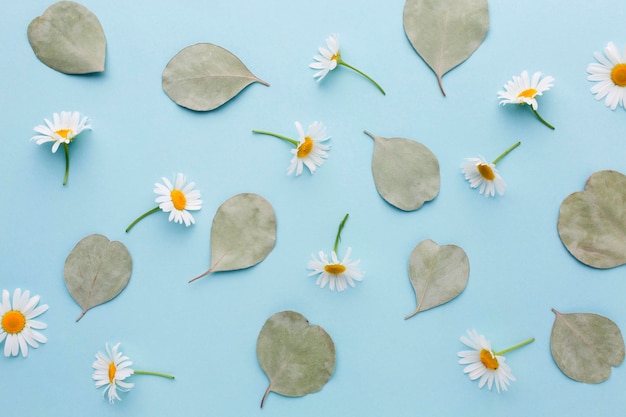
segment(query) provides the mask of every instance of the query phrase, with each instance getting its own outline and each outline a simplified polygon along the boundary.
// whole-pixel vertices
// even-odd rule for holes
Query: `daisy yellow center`
[[[108,372],[109,383],[113,383],[116,373],[117,370],[114,362],[110,362]]]
[[[533,88],[529,88],[529,89],[524,90],[518,94],[518,99],[519,97],[530,98],[535,98],[533,97],[537,94],[537,90]]]
[[[179,190],[175,189],[171,191],[171,198],[175,209],[180,211],[184,209],[186,205],[186,198],[183,192]]]
[[[1,323],[2,328],[6,333],[11,334],[17,334],[21,332],[24,328],[26,324],[26,318],[22,312],[17,310],[11,310],[6,313],[2,318]]]
[[[493,170],[488,164],[484,163],[481,163],[477,165],[477,169],[482,177],[487,180],[492,182],[495,178],[495,174]]]
[[[305,138],[303,143],[299,145],[297,152],[297,157],[300,158],[304,158],[308,156],[313,149],[314,144],[312,140],[307,136]]]
[[[60,136],[64,139],[68,139],[68,135],[69,136],[74,132],[70,129],[61,129],[54,132],[54,133]]]
[[[626,87],[626,64],[622,63],[614,66],[611,72],[611,79],[615,85],[622,87]]]
[[[494,371],[498,369],[499,368],[499,364],[497,358],[489,351],[485,349],[482,349],[480,353],[480,360],[485,367],[490,370]]]
[[[346,267],[344,265],[340,264],[329,264],[324,266],[324,271],[328,273],[329,274],[336,275],[344,273],[346,271]]]

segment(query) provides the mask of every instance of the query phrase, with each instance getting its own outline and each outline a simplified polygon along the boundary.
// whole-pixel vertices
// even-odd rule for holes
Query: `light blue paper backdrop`
[[[582,189],[589,174],[612,168],[626,174],[625,109],[610,110],[592,96],[585,68],[610,40],[622,50],[626,42],[626,4],[621,0],[490,1],[490,31],[475,55],[443,78],[448,97],[442,97],[434,75],[413,50],[401,26],[404,1],[254,1],[208,0],[154,1],[86,0],[82,3],[99,17],[108,41],[105,74],[69,77],[39,63],[27,41],[26,28],[52,1],[0,2],[0,79],[3,192],[0,208],[0,287],[28,289],[51,307],[42,317],[48,342],[25,358],[0,358],[0,402],[3,416],[305,416],[620,415],[625,414],[626,368],[622,365],[601,385],[580,384],[564,376],[551,359],[549,341],[555,308],[562,312],[591,312],[607,316],[626,330],[626,267],[598,271],[580,264],[562,247],[556,228],[559,206],[568,194]],[[297,399],[270,394],[262,411],[258,407],[268,382],[256,360],[256,338],[266,318],[281,310],[296,310],[327,330],[337,346],[336,374],[320,392]],[[183,47],[209,41],[230,50],[271,87],[253,84],[216,112],[196,113],[177,106],[161,90],[161,74],[168,61]],[[248,270],[214,275],[189,285],[187,280],[208,269],[212,217],[221,203],[238,192],[256,192],[273,203],[279,224],[276,247],[264,262]],[[373,142],[362,130],[386,137],[406,137],[427,145],[440,160],[442,188],[438,197],[416,212],[402,212],[384,202],[375,190],[370,167]],[[79,240],[93,232],[124,242],[133,256],[133,275],[126,290],[76,323],[80,310],[64,287],[64,259]],[[461,246],[468,254],[471,270],[467,289],[452,302],[403,321],[416,306],[406,267],[411,250],[423,239]],[[499,350],[534,336],[536,342],[506,356],[516,380],[504,394],[482,390],[463,373],[456,354],[464,348],[459,339],[471,327],[486,335]],[[162,212],[145,219],[128,234],[123,231],[134,218],[154,206],[153,183],[181,171],[197,184],[205,203],[192,228],[170,223]],[[363,282],[339,295],[317,287],[305,267],[312,253],[331,250],[337,226],[345,213],[351,213],[339,248],[342,254],[350,245],[365,274]],[[294,120],[307,126],[316,119],[326,124],[332,137],[329,161],[313,176],[287,177],[290,145],[273,138],[250,133],[255,128],[297,137]],[[138,369],[173,373],[176,381],[137,375],[129,379],[136,387],[111,406],[90,380],[94,354],[117,341]],[[63,188],[64,154],[30,142],[34,127],[61,110],[77,110],[90,117],[93,128],[72,144],[69,184]],[[498,106],[497,93],[506,81],[523,70],[555,76],[555,86],[540,99],[540,112],[557,130],[549,131],[525,108]],[[505,196],[487,200],[470,188],[459,171],[464,158],[482,155],[491,160],[517,140],[523,144],[497,165],[508,184]],[[337,33],[344,59],[376,79],[388,93],[384,96],[357,74],[341,67],[318,84],[308,66],[325,37]]]

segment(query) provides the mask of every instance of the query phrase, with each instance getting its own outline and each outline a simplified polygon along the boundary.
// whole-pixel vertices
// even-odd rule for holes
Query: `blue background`
[[[554,308],[562,312],[591,312],[607,316],[626,330],[624,267],[601,271],[580,264],[561,244],[556,229],[559,207],[566,195],[581,190],[592,172],[608,169],[626,172],[625,109],[611,111],[591,95],[585,68],[610,40],[621,50],[626,42],[626,4],[620,0],[490,1],[490,29],[484,42],[471,58],[443,78],[448,97],[441,96],[435,77],[409,44],[402,26],[403,1],[320,0],[313,2],[283,0],[82,1],[101,21],[107,38],[106,73],[86,76],[65,76],[37,60],[25,36],[28,23],[53,3],[40,0],[18,2],[0,1],[1,168],[4,181],[0,211],[0,286],[11,291],[18,286],[40,296],[51,308],[42,316],[49,341],[26,358],[0,358],[0,404],[4,416],[167,415],[205,416],[436,415],[624,415],[625,365],[616,368],[606,382],[592,386],[570,380],[553,364],[549,344]],[[326,329],[336,343],[336,373],[320,392],[297,399],[270,394],[262,411],[258,407],[268,382],[256,359],[256,338],[266,318],[281,310],[295,310]],[[216,111],[199,114],[177,106],[161,90],[161,74],[168,61],[183,47],[207,41],[230,50],[271,87],[254,84]],[[276,247],[263,263],[243,271],[216,274],[189,285],[187,280],[208,269],[211,221],[220,203],[239,192],[257,192],[272,203],[279,221]],[[424,143],[438,157],[441,169],[441,194],[416,212],[401,212],[383,201],[375,190],[370,168],[373,143],[362,130],[386,137],[405,137]],[[77,324],[80,309],[67,292],[63,277],[64,260],[80,238],[96,232],[126,244],[134,261],[131,283],[117,298],[88,312]],[[423,239],[462,246],[470,259],[471,271],[467,289],[454,301],[403,321],[416,306],[407,268],[410,252]],[[486,336],[498,351],[533,336],[537,341],[506,356],[517,381],[504,394],[482,390],[463,373],[456,354],[464,348],[458,338],[473,327]],[[180,171],[196,182],[205,203],[191,228],[169,222],[163,213],[148,216],[127,235],[123,231],[134,218],[154,206],[153,183]],[[317,288],[305,267],[312,253],[331,250],[337,226],[345,213],[350,213],[339,252],[351,246],[365,273],[364,281],[340,294]],[[111,406],[93,386],[91,363],[106,343],[118,343],[139,369],[173,373],[176,381],[138,375],[130,378],[136,387]],[[291,147],[277,139],[250,133],[261,128],[296,138],[295,120],[306,126],[317,119],[328,126],[332,148],[328,161],[314,176],[286,177]],[[34,127],[61,110],[77,110],[90,117],[92,128],[72,144],[69,184],[63,188],[64,154],[30,142]],[[497,93],[506,81],[525,70],[555,76],[555,86],[540,99],[540,113],[557,128],[549,131],[524,107],[498,106]],[[523,144],[497,165],[508,184],[505,196],[487,200],[470,187],[459,171],[464,158],[483,155],[491,161],[518,139]],[[378,81],[387,92],[385,97],[359,75],[341,67],[318,84],[307,65],[332,32],[339,36],[343,58]]]

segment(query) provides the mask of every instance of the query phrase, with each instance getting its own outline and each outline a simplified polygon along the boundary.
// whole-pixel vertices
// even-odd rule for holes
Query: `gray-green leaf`
[[[41,62],[53,69],[66,74],[84,74],[104,71],[106,47],[106,39],[101,24],[97,18],[90,10],[78,3],[70,1],[61,1],[52,5],[40,16],[31,21],[28,27],[28,38],[33,51]]]
[[[210,43],[199,43],[183,49],[170,60],[162,74],[162,85],[165,92],[174,102],[183,107],[197,111],[205,111],[212,110],[222,105],[234,97],[246,87],[254,82],[269,86],[269,84],[253,75],[240,59],[224,48]]]
[[[272,392],[291,397],[303,396],[321,390],[334,373],[336,358],[335,346],[330,336],[322,327],[315,325],[310,325],[307,319],[299,313],[291,311],[284,311],[272,315],[266,322],[260,332],[257,342],[257,352],[258,360],[263,370],[268,377],[270,382],[261,402],[261,409],[268,394]]]
[[[626,176],[618,172],[608,170],[594,173],[587,180],[584,191],[573,193],[566,198],[561,205],[559,214],[558,225],[559,236],[569,252],[582,263],[597,268],[610,268],[626,264]]]
[[[132,261],[131,256],[126,247],[121,242],[111,241],[106,237],[99,234],[92,234],[78,242],[66,259],[64,269],[65,283],[70,294],[83,310],[77,321],[81,319],[89,309],[109,301],[118,295],[126,286],[130,280],[132,269]]]
[[[237,270],[247,268],[257,264],[267,257],[275,245],[277,224],[274,210],[270,203],[258,194],[244,193],[233,196],[219,207],[213,220],[211,232],[211,264],[210,269],[201,275],[188,282],[192,282],[213,272]]]
[[[377,136],[365,131],[364,133],[374,139],[374,150],[372,160],[372,172],[376,188],[381,197],[390,204],[402,210],[411,211],[419,209],[426,201],[430,201],[436,197],[440,188],[440,174],[439,163],[435,155],[425,146],[418,142],[403,138],[386,138]]]
[[[407,0],[404,8],[403,19],[405,32],[409,40],[416,51],[436,75],[441,91],[445,95],[442,83],[443,75],[470,57],[483,41],[487,33],[489,26],[488,4],[487,0]]]
[[[405,319],[412,317],[418,313],[443,304],[458,296],[466,287],[469,276],[469,261],[463,249],[455,245],[448,245],[440,246],[431,240],[424,240],[415,247],[409,259],[409,276],[416,295],[417,307],[415,311],[409,315]]]
[[[586,313],[578,313],[564,314],[552,309],[556,316],[551,335],[551,350],[553,358],[557,365],[566,376],[579,382],[592,383],[601,383],[610,377],[611,367],[619,366],[623,361],[625,353],[624,341],[619,328],[614,322],[607,318],[596,314]]]

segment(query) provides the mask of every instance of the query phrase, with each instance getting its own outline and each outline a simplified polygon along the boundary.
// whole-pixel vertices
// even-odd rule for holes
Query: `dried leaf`
[[[419,209],[426,201],[430,201],[436,197],[440,188],[440,178],[439,163],[435,155],[425,146],[418,142],[403,138],[385,138],[377,136],[365,131],[374,141],[374,149],[372,161],[372,172],[376,188],[381,197],[390,204],[402,210],[411,211]]]
[[[573,193],[566,198],[561,205],[559,214],[558,225],[559,236],[569,252],[582,263],[597,268],[610,268],[626,264],[626,176],[618,172],[608,170],[594,173],[587,180],[584,191]]]
[[[417,245],[410,256],[409,265],[409,276],[416,295],[417,307],[415,311],[409,315],[405,319],[412,317],[418,313],[443,304],[458,296],[466,287],[469,276],[469,261],[463,249],[455,245],[448,245],[440,246],[431,240],[424,240]]]
[[[234,97],[246,87],[254,82],[269,86],[266,82],[256,77],[237,57],[227,50],[219,46],[208,43],[199,43],[183,49],[170,60],[162,74],[162,85],[165,92],[174,102],[183,107],[198,111],[208,111],[219,107]]]
[[[84,74],[104,71],[106,47],[106,40],[103,29],[98,19],[90,10],[78,3],[70,1],[61,1],[52,5],[40,16],[31,21],[28,27],[28,38],[33,51],[41,62],[53,69],[66,74]]]
[[[409,40],[416,51],[436,75],[441,91],[445,95],[442,83],[443,75],[470,57],[483,41],[489,28],[488,0],[407,0],[404,8],[403,19],[405,32]]]
[[[259,195],[250,193],[243,193],[230,198],[219,207],[213,221],[211,232],[211,264],[210,269],[201,275],[188,282],[192,282],[213,272],[236,270],[250,267],[257,264],[267,257],[275,245],[277,224],[274,210],[270,203]]]
[[[586,313],[578,313],[564,314],[552,309],[556,316],[551,335],[551,350],[553,358],[557,365],[566,376],[579,382],[592,383],[601,383],[610,377],[611,367],[619,366],[623,361],[625,353],[624,342],[619,328],[614,322],[607,318],[596,314]]]
[[[132,261],[131,256],[126,247],[121,242],[111,241],[105,236],[98,234],[92,234],[79,241],[66,259],[64,269],[65,283],[70,294],[83,310],[81,314],[76,321],[80,320],[89,309],[109,301],[118,295],[126,286],[130,280],[132,269]]]
[[[321,390],[334,373],[336,358],[335,347],[331,338],[322,327],[315,325],[310,325],[307,319],[299,313],[291,311],[284,311],[272,315],[263,326],[257,340],[257,352],[258,360],[263,370],[269,378],[270,382],[261,402],[262,408],[267,395],[272,392],[291,397],[303,396]]]

